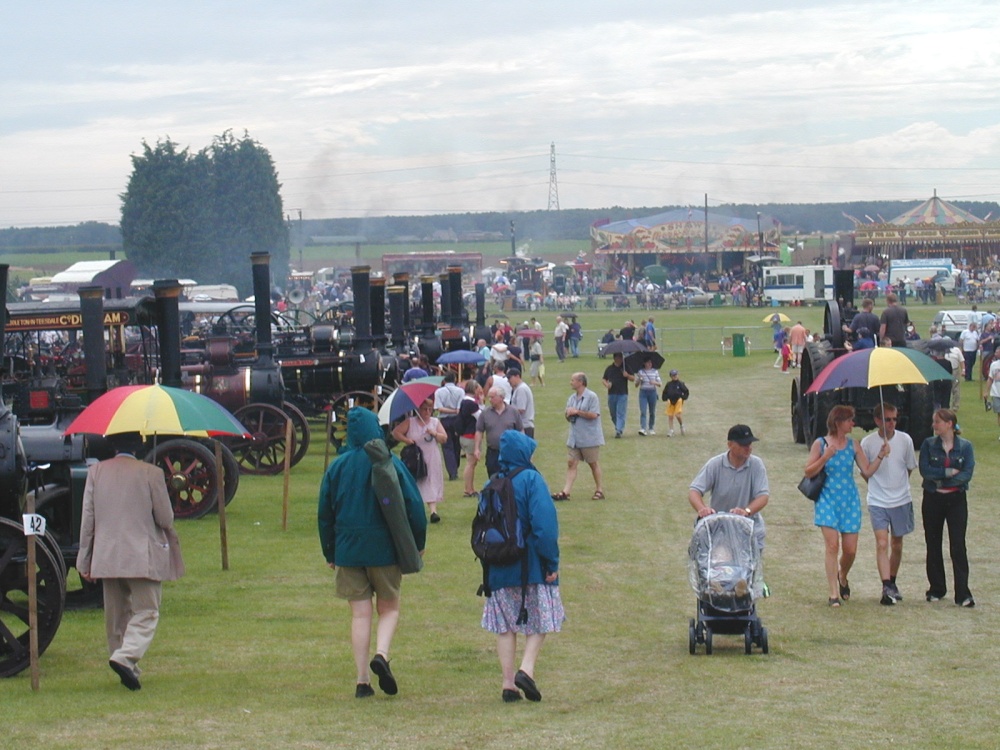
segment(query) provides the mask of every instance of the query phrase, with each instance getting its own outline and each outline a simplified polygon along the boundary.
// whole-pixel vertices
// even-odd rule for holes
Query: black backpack
[[[489,585],[489,570],[492,565],[507,566],[520,561],[522,573],[522,601],[517,624],[527,623],[527,610],[525,605],[528,575],[528,558],[526,544],[529,529],[519,517],[512,479],[527,467],[521,467],[506,475],[499,473],[490,480],[481,492],[476,514],[472,523],[471,546],[483,569],[483,581],[476,594],[491,597],[492,591]]]

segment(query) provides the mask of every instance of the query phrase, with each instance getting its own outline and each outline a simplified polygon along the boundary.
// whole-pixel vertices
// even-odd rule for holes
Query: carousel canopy
[[[1000,222],[983,220],[964,210],[939,198],[935,193],[933,197],[888,222],[876,224],[858,224],[855,229],[855,252],[887,254],[891,257],[904,258],[928,256],[949,252],[979,264],[988,255],[996,254],[1000,246]]]
[[[709,251],[744,251],[757,249],[757,218],[749,219],[709,212],[707,218],[703,211],[688,209],[679,209],[641,218],[629,219],[591,227],[591,236],[598,245],[597,254],[687,253],[704,249],[707,228]],[[777,235],[780,223],[771,217],[761,217],[761,229],[771,238]]]
[[[964,210],[935,196],[887,223],[895,225],[912,225],[921,224],[942,226],[963,223],[984,224],[983,220]]]

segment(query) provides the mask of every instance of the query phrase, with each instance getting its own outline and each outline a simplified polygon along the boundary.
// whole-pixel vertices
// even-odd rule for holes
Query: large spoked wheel
[[[836,404],[836,396],[830,391],[807,394],[808,389],[816,379],[823,368],[835,358],[828,341],[807,344],[802,361],[799,383],[799,403],[798,414],[801,421],[804,439],[807,444],[811,444],[819,437],[826,434],[826,420],[830,410]]]
[[[27,544],[21,525],[7,519],[0,518],[0,677],[8,677],[19,673],[30,665],[29,645],[30,635],[28,607]],[[65,581],[62,577],[61,569],[46,543],[36,544],[37,626],[38,650],[41,655],[52,640],[59,626],[64,608]]]
[[[220,486],[213,452],[203,445],[192,440],[179,439],[163,442],[145,459],[164,471],[167,488],[172,502],[175,518],[197,519],[209,512],[215,503]]]
[[[375,412],[380,408],[381,403],[377,395],[364,391],[352,391],[342,394],[332,402],[330,407],[333,413],[330,438],[331,442],[338,451],[346,441],[347,425],[347,414],[350,409],[356,406],[367,408]]]
[[[791,423],[793,440],[798,444],[802,444],[806,442],[803,420],[801,399],[799,391],[799,386],[797,381],[793,381],[791,388]]]
[[[240,466],[232,451],[224,441],[219,440],[221,451],[224,476],[224,501],[227,508],[238,490],[240,474]],[[207,448],[213,455],[214,461],[215,446],[216,440],[203,439],[198,441]],[[213,504],[209,512],[217,512],[217,504]]]
[[[234,417],[244,425],[252,437],[248,440],[241,439],[229,440],[228,444],[237,460],[242,473],[256,475],[274,475],[282,472],[284,467],[285,453],[290,448],[286,444],[286,425],[290,417],[283,410],[268,404],[257,403],[246,405],[235,412]],[[291,451],[294,458],[296,436],[293,430]]]
[[[295,438],[295,444],[293,454],[291,460],[291,466],[297,465],[307,454],[311,439],[311,435],[310,426],[306,417],[303,412],[294,405],[287,401],[282,403],[282,409],[292,421],[293,431]]]

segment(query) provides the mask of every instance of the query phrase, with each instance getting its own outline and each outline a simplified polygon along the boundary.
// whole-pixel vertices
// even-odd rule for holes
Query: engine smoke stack
[[[391,333],[391,340],[393,347],[397,353],[404,351],[406,346],[405,311],[407,307],[407,290],[406,286],[394,284],[388,288],[389,300],[389,313]]]
[[[393,285],[402,286],[404,291],[403,296],[404,303],[403,308],[403,329],[407,332],[411,332],[410,298],[409,285],[409,274],[405,272],[393,273]]]
[[[154,281],[153,288],[159,335],[159,349],[162,385],[178,388],[182,387],[181,363],[180,358],[181,341],[179,315],[179,296],[182,288],[177,279]],[[83,297],[81,289],[81,302]]]
[[[462,288],[462,266],[448,266],[448,273],[450,281],[449,285],[450,299],[450,324],[455,328],[462,328],[467,322],[467,316],[464,311]]]
[[[372,344],[370,265],[351,266],[352,285],[354,297],[354,306],[353,310],[355,329],[354,350],[366,350],[371,348]]]
[[[452,316],[451,307],[450,278],[449,273],[444,273],[439,275],[440,291],[440,322],[444,324],[450,325]]]
[[[265,250],[251,253],[253,290],[254,294],[256,343],[258,363],[266,366],[273,358],[273,350],[271,330],[270,268],[269,270],[270,256]]]
[[[423,335],[427,336],[434,335],[436,328],[435,323],[433,290],[434,276],[421,276],[421,305],[422,317],[421,324]]]
[[[370,278],[371,315],[371,331],[374,348],[380,349],[384,348],[386,343],[386,324],[385,305],[386,279],[382,277]]]

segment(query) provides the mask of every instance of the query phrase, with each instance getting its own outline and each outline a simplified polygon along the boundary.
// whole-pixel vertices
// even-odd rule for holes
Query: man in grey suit
[[[110,659],[109,664],[127,688],[134,691],[141,688],[138,663],[152,642],[158,621],[162,581],[178,579],[184,572],[173,522],[173,512],[162,470],[137,459],[133,453],[142,445],[138,433],[109,436],[118,454],[89,468],[83,499],[81,535],[77,566],[80,576],[87,581],[103,580],[106,633]]]

